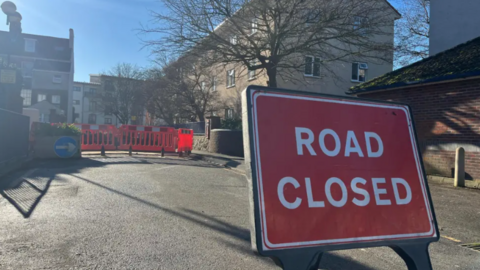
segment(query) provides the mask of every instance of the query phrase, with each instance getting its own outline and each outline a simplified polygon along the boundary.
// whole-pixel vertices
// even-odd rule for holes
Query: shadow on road
[[[192,210],[183,208],[179,211],[173,210],[126,193],[106,186],[96,182],[74,174],[69,175],[90,184],[107,190],[116,194],[148,206],[194,223],[201,226],[214,230],[242,241],[242,245],[235,243],[229,243],[222,239],[218,239],[219,241],[224,243],[228,248],[232,248],[238,251],[250,255],[254,255],[250,248],[250,230],[237,226],[208,215]],[[332,254],[328,253],[323,256],[321,264],[321,269],[334,270],[354,269],[357,270],[374,270],[374,269],[354,261]],[[273,264],[272,260],[265,258],[261,259],[266,261]]]
[[[0,178],[0,195],[2,196],[17,209],[24,218],[30,217],[41,200],[47,193],[52,182],[60,182],[63,180],[55,176],[58,174],[63,173],[73,174],[81,172],[82,170],[90,168],[97,168],[109,165],[132,164],[157,164],[187,166],[218,168],[219,167],[206,163],[200,163],[189,159],[151,157],[140,156],[132,157],[124,157],[91,158],[58,160],[50,160],[33,162],[27,169],[20,170]]]

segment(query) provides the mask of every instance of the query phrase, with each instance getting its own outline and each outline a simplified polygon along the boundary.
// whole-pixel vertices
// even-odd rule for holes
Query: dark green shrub
[[[77,136],[81,135],[81,130],[76,127],[75,125],[71,124],[67,124],[63,123],[65,124],[42,124],[38,125],[36,129],[34,130],[34,134],[36,137],[45,136]]]
[[[222,119],[221,128],[223,129],[240,130],[242,130],[242,120],[240,119],[224,119],[223,121]]]

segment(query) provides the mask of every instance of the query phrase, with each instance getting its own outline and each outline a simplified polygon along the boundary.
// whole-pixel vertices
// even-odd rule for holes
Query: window
[[[54,47],[55,51],[64,51],[64,47],[62,46],[56,46]]]
[[[31,104],[31,100],[32,90],[24,89],[22,89],[21,92],[21,96],[23,99],[23,106],[30,106]]]
[[[250,70],[249,68],[248,73],[248,79],[251,80],[255,79],[256,71],[257,70]],[[256,65],[256,60],[252,60],[251,62],[250,60],[250,66],[252,67]]]
[[[59,104],[61,103],[61,99],[60,95],[52,95],[52,104]]]
[[[366,80],[367,75],[368,65],[367,63],[360,63],[356,62],[358,63],[352,63],[352,81],[359,82],[365,82]]]
[[[22,73],[24,77],[31,77],[33,73],[33,69],[34,63],[29,61],[22,61]]]
[[[76,91],[80,92],[81,91],[81,87],[77,86],[74,86],[73,90]]]
[[[205,81],[202,81],[201,84],[201,89],[202,91],[206,91],[206,85]]]
[[[367,33],[368,28],[367,27],[367,18],[358,16],[356,16],[355,18],[354,16],[353,28],[354,30],[358,30],[361,35],[366,35]]]
[[[49,123],[49,114],[46,114],[42,113],[41,112],[39,121],[43,123]]]
[[[227,87],[231,87],[235,86],[235,71],[233,68],[232,70],[228,70],[227,73]]]
[[[37,98],[37,102],[40,102],[46,100],[47,98],[45,94],[38,94]]]
[[[80,100],[73,100],[73,104],[76,105],[80,105]]]
[[[90,101],[89,104],[89,111],[96,111],[97,107],[97,103],[94,101]]]
[[[89,88],[89,93],[94,94],[96,93],[97,89],[95,88]]]
[[[217,91],[216,86],[217,88],[217,79],[218,78],[214,77],[212,79],[212,92],[213,92]]]
[[[25,39],[25,52],[35,52],[36,44],[36,40],[32,39]]]
[[[52,82],[55,83],[62,83],[62,75],[58,75],[57,73],[57,75],[53,75]]]
[[[306,76],[319,77],[320,75],[320,62],[321,62],[319,57],[307,56],[305,58],[305,68],[304,75]]]
[[[253,20],[252,18],[251,25],[250,34],[252,35],[256,33],[258,30],[258,21],[255,17]]]
[[[88,119],[88,124],[96,124],[96,114],[89,114]]]
[[[112,124],[112,119],[110,118],[105,118],[105,124]]]
[[[237,37],[238,36],[234,35],[230,37],[230,42],[232,45],[236,45],[238,40],[237,41]]]
[[[233,109],[228,108],[226,109],[225,110],[225,118],[228,119],[233,119]]]

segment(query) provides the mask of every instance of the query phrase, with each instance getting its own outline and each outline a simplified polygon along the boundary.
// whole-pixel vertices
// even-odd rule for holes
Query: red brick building
[[[480,37],[464,44],[367,82],[352,88],[348,93],[362,98],[375,99],[405,103],[411,106],[414,116],[415,123],[427,174],[453,177],[456,147],[464,147],[466,154],[466,179],[480,179]]]

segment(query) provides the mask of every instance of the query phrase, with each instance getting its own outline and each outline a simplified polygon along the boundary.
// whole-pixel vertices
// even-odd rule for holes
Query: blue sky
[[[23,17],[22,24],[23,32],[26,33],[58,37],[68,38],[70,28],[75,30],[75,81],[89,81],[89,74],[106,71],[116,64],[122,62],[132,63],[144,67],[152,66],[148,48],[142,49],[141,41],[136,30],[143,24],[149,24],[151,18],[148,10],[160,11],[163,6],[156,0],[9,0],[17,4],[17,11],[21,13]],[[7,17],[0,12],[0,30],[8,31],[8,26],[4,23]],[[397,0],[389,0],[394,3]]]

